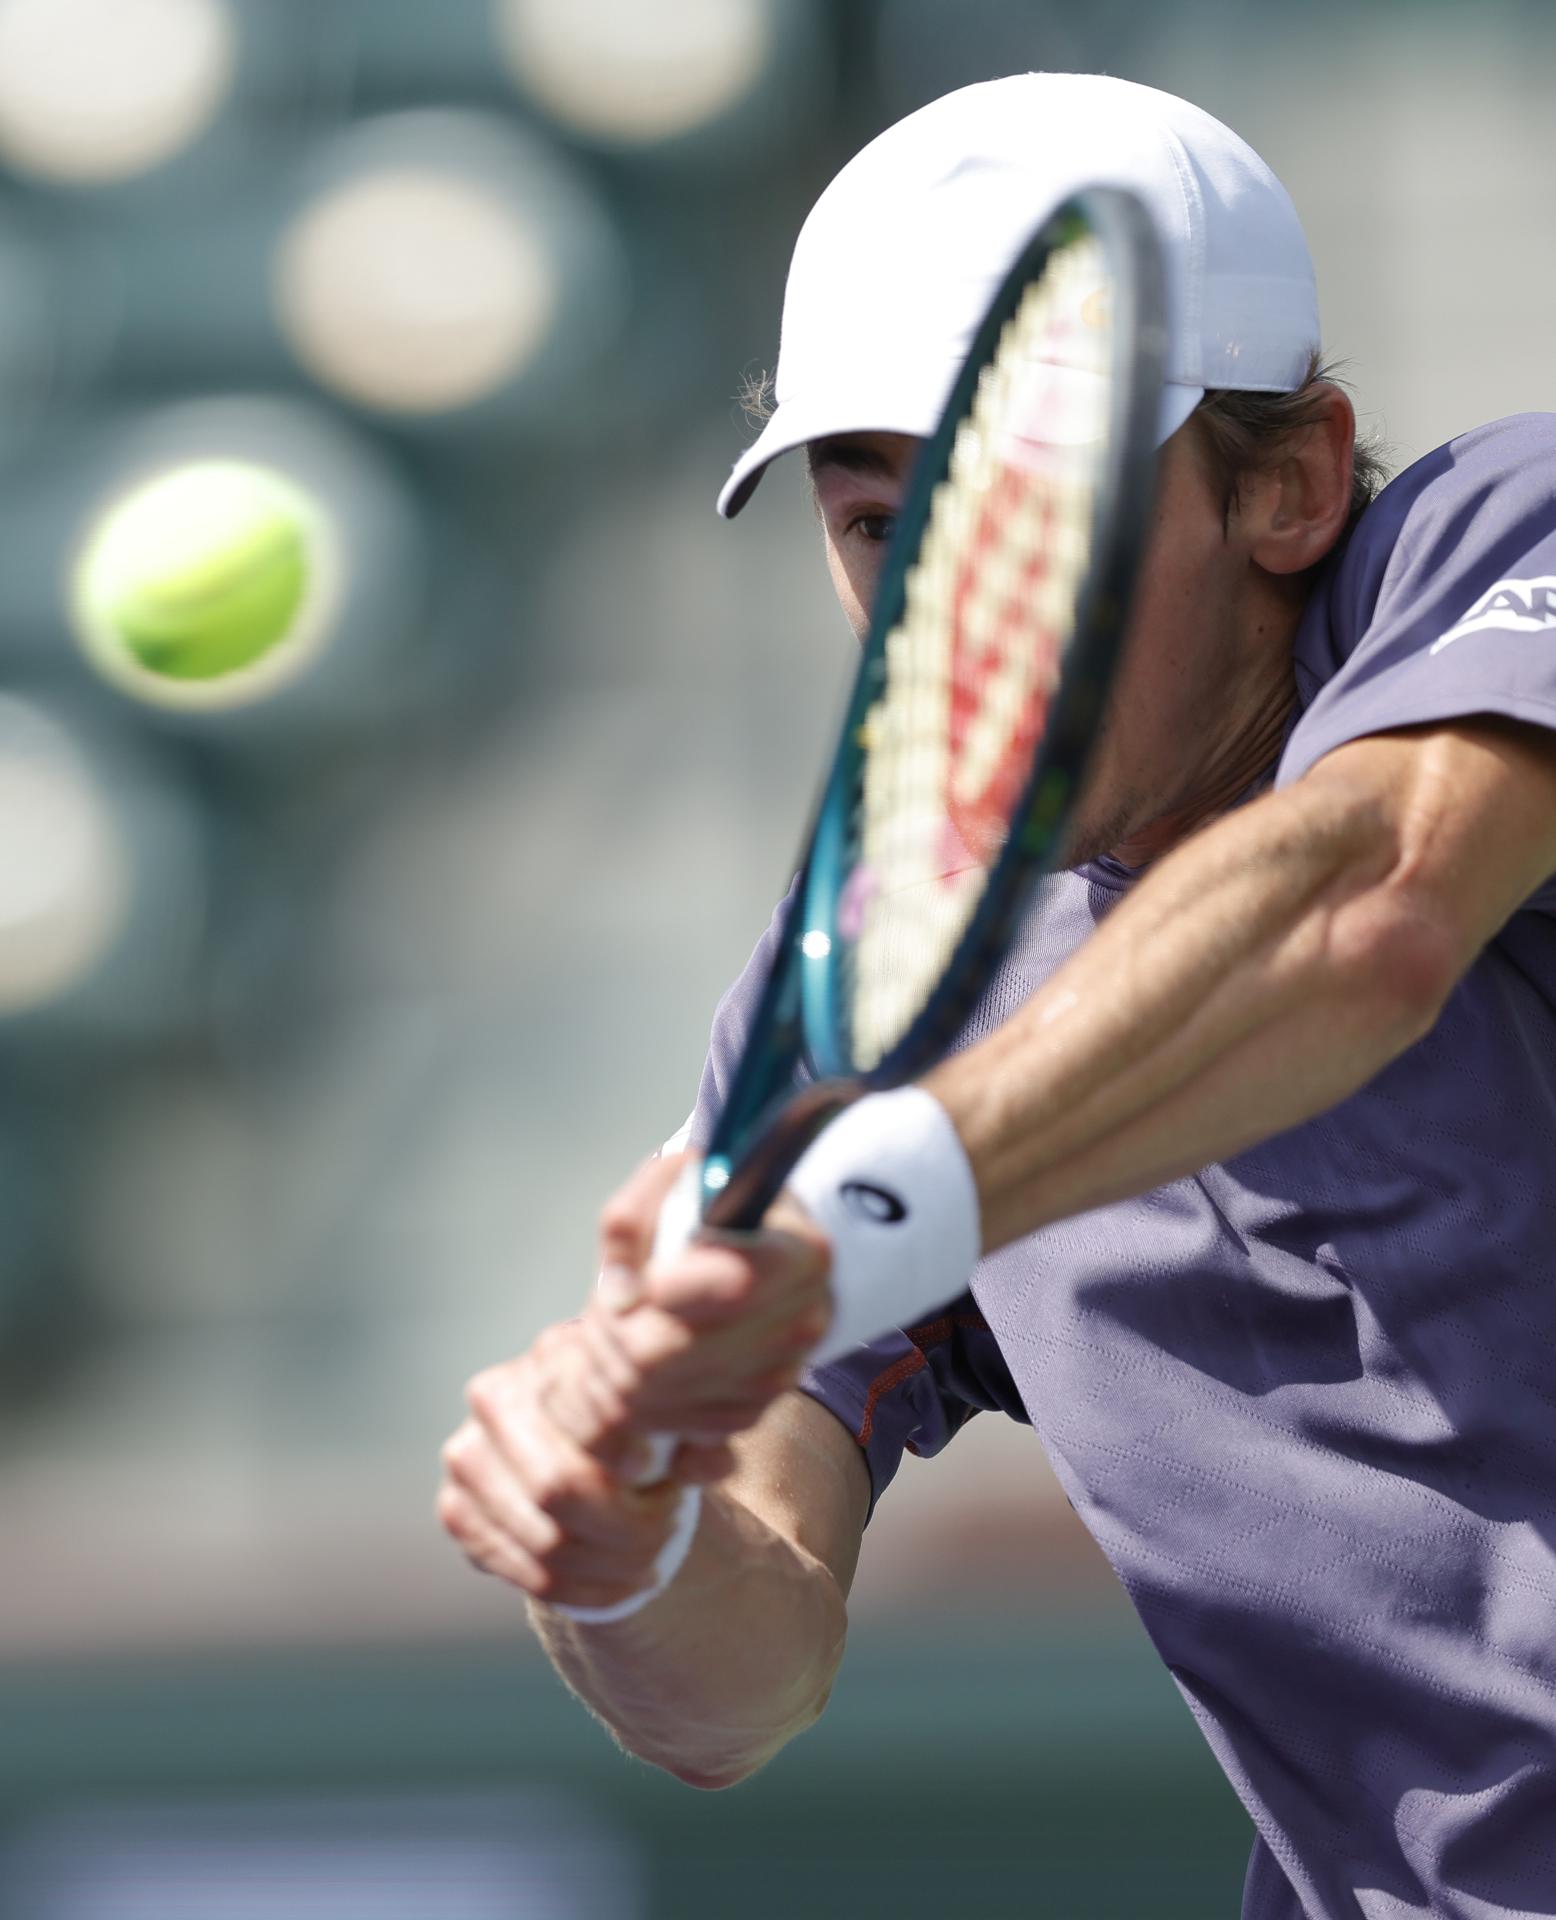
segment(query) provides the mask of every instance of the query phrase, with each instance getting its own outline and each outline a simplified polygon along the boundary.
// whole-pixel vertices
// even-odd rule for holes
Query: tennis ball
[[[86,538],[76,569],[77,612],[89,652],[115,679],[140,673],[168,682],[209,683],[250,670],[298,633],[310,595],[316,509],[304,491],[275,470],[240,461],[203,461],[170,470],[133,488],[106,509]]]

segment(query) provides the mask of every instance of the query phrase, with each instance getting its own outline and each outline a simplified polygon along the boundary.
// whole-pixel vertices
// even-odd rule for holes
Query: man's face
[[[1289,648],[1282,657],[1272,637],[1236,515],[1228,521],[1192,424],[1176,433],[1161,450],[1157,493],[1127,653],[1112,696],[1068,858],[1076,864],[1110,850],[1133,862],[1153,856],[1178,836],[1177,825],[1205,795],[1234,782],[1245,785],[1261,768],[1247,766],[1250,728],[1267,732],[1270,700],[1290,701]],[[833,585],[856,635],[863,640],[908,474],[921,442],[898,434],[866,433],[818,441],[808,449],[814,489]]]

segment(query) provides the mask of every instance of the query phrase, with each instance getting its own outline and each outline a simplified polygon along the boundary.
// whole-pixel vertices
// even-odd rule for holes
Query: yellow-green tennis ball
[[[309,595],[313,510],[307,496],[277,471],[235,460],[185,465],[141,485],[107,510],[87,540],[77,574],[81,616],[94,653],[117,649],[149,674],[180,682],[210,682],[251,667],[295,633]]]

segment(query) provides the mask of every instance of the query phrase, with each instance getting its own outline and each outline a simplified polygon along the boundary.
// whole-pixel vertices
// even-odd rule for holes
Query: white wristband
[[[647,1587],[619,1602],[603,1607],[578,1607],[555,1602],[547,1603],[554,1612],[584,1624],[606,1624],[626,1619],[646,1606],[669,1586],[689,1555],[700,1515],[701,1491],[699,1486],[688,1486],[681,1489],[671,1532],[655,1561],[652,1581]]]
[[[919,1086],[864,1097],[827,1126],[794,1167],[787,1184],[832,1242],[834,1320],[811,1359],[819,1365],[896,1327],[910,1326],[963,1291],[980,1252],[981,1234],[976,1184],[964,1148],[944,1107]]]

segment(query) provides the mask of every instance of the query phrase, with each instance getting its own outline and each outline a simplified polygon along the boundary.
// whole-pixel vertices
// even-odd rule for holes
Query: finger
[[[545,1512],[473,1423],[468,1423],[444,1446],[446,1488],[470,1538],[473,1555],[487,1570],[498,1571],[537,1596],[549,1590],[545,1582],[645,1584],[669,1532],[676,1495],[621,1498],[605,1513],[597,1536],[587,1525],[565,1529],[553,1512]]]
[[[793,1304],[826,1302],[829,1263],[823,1247],[795,1236],[764,1232],[740,1236],[722,1235],[698,1241],[669,1260],[651,1262],[643,1274],[643,1290],[646,1301],[695,1325],[712,1325],[738,1318],[780,1313]]]
[[[487,1437],[476,1424],[468,1421],[442,1449],[446,1480],[468,1498],[491,1531],[513,1541],[526,1552],[540,1559],[555,1554],[567,1538],[559,1522],[531,1501],[509,1465],[495,1450]]]
[[[575,1608],[598,1609],[613,1607],[643,1592],[650,1585],[651,1576],[645,1575],[631,1579],[619,1579],[609,1582],[564,1580],[559,1578],[545,1596],[535,1596],[550,1604]]]
[[[580,1553],[555,1563],[539,1561],[491,1525],[458,1489],[445,1488],[439,1497],[438,1514],[443,1525],[475,1568],[507,1582],[540,1602],[590,1607],[610,1606],[642,1589],[652,1576],[652,1557],[607,1559]]]
[[[694,1325],[715,1324],[750,1312],[789,1278],[780,1263],[762,1257],[763,1250],[756,1235],[737,1241],[733,1237],[696,1241],[666,1259],[651,1261],[643,1273],[643,1300]]]
[[[781,1369],[795,1372],[805,1361],[829,1312],[825,1306],[803,1305],[797,1310],[787,1302],[726,1324],[693,1329],[678,1317],[644,1306],[617,1323],[615,1332],[640,1378],[630,1398],[630,1417],[635,1430],[663,1417],[668,1402],[704,1403],[734,1395],[744,1396],[768,1374]]]
[[[662,1204],[679,1176],[687,1155],[676,1154],[657,1157],[644,1163],[607,1202],[601,1213],[599,1227],[599,1253],[602,1272],[618,1267],[637,1273],[649,1257]]]
[[[495,1527],[470,1495],[458,1486],[446,1484],[439,1492],[436,1511],[441,1525],[479,1571],[490,1573],[534,1595],[544,1591],[552,1584],[543,1564]]]
[[[608,1504],[616,1486],[607,1468],[542,1410],[531,1391],[532,1383],[521,1366],[494,1368],[471,1379],[465,1395],[485,1449],[505,1467],[528,1498],[544,1512],[551,1513],[557,1503],[566,1502],[567,1511],[553,1514],[563,1525],[584,1506]]]
[[[593,1544],[617,1554],[641,1554],[651,1558],[668,1534],[678,1491],[672,1484],[640,1489],[629,1488],[568,1438],[534,1422],[521,1422],[509,1430],[505,1452],[521,1498],[561,1526],[568,1545]]]

